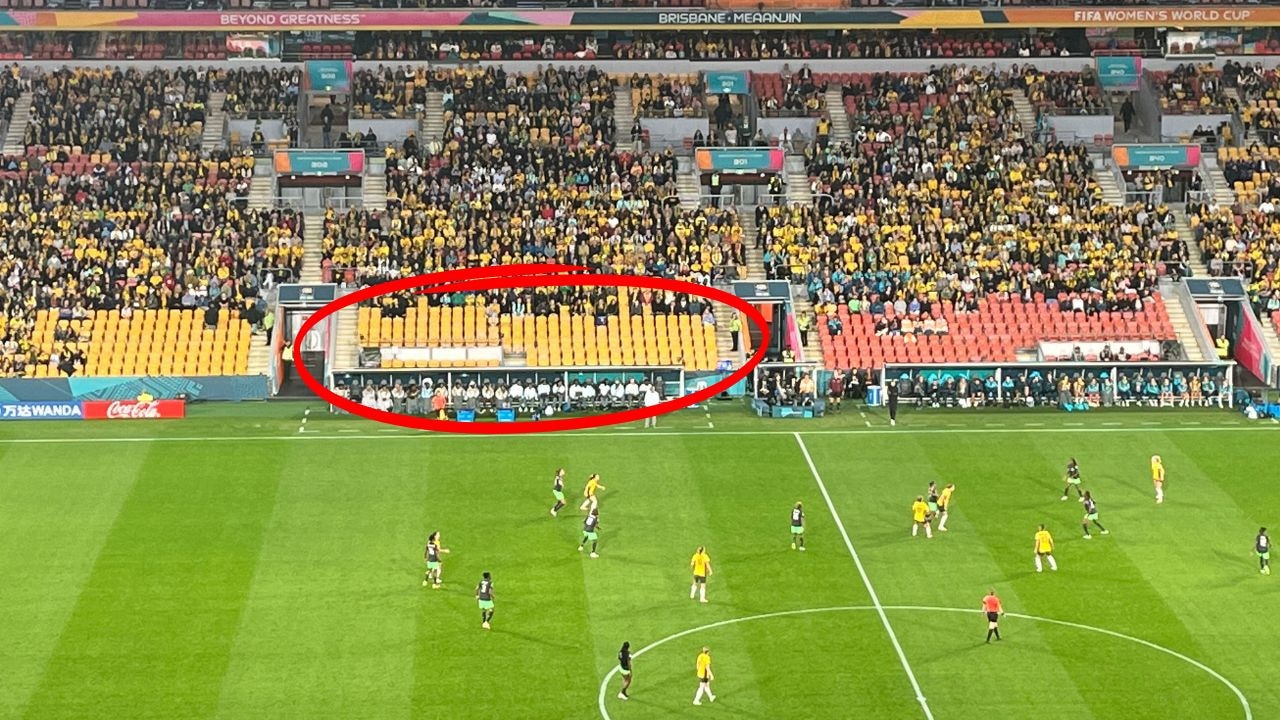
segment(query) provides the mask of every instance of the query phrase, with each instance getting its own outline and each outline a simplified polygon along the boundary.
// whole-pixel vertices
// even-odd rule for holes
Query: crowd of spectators
[[[1269,304],[1280,288],[1280,216],[1269,206],[1270,212],[1261,208],[1220,208],[1212,206],[1200,206],[1189,209],[1193,232],[1203,254],[1203,259],[1211,275],[1244,278],[1250,285],[1251,294]]]
[[[396,68],[380,65],[374,69],[361,69],[354,74],[352,91],[353,101],[353,116],[357,118],[408,118],[417,117],[425,110],[430,76],[425,66],[414,67],[406,66]]]
[[[759,208],[757,216],[767,276],[804,284],[830,336],[842,333],[836,309],[877,317],[876,334],[907,337],[948,334],[943,305],[960,313],[975,312],[982,296],[1052,299],[1063,311],[1083,314],[1136,310],[1156,289],[1160,274],[1185,272],[1188,248],[1178,240],[1169,208],[1154,203],[1117,207],[1103,204],[1086,147],[1056,143],[1038,147],[1027,142],[1003,89],[1025,77],[1024,71],[989,77],[973,69],[946,68],[926,75],[877,75],[845,92],[856,142],[810,147],[806,157],[818,200],[809,206]]]
[[[703,282],[736,277],[746,258],[735,212],[713,208],[681,209],[677,199],[675,154],[620,150],[613,146],[612,80],[592,68],[516,75],[497,69],[450,72],[433,80],[445,93],[446,135],[428,141],[434,151],[425,153],[415,136],[387,152],[387,207],[326,214],[323,250],[327,272],[344,283],[361,284],[446,268],[552,261],[583,265],[599,272],[647,274]],[[536,291],[527,298],[513,294],[495,309],[497,314],[547,308]],[[703,312],[696,299],[651,297],[659,312]],[[573,310],[586,312],[610,301],[604,294]]]
[[[1052,114],[1092,115],[1107,114],[1111,112],[1101,95],[1096,76],[1092,71],[1082,72],[1042,72],[1031,66],[1026,66],[1014,75],[1013,84],[1022,87],[1034,107],[1041,112]]]
[[[356,55],[363,60],[395,61],[453,60],[458,61],[497,60],[594,60],[600,49],[600,41],[593,33],[559,33],[537,37],[530,35],[515,37],[508,33],[434,33],[430,34],[389,32],[364,34],[357,38]]]
[[[1216,69],[1210,64],[1203,65],[1188,63],[1179,65],[1172,71],[1153,72],[1152,76],[1160,95],[1161,109],[1168,114],[1234,113],[1239,110],[1238,103],[1227,95],[1222,71]]]
[[[753,73],[751,79],[753,93],[763,99],[762,110],[766,116],[817,116],[825,107],[825,94],[827,85],[816,78],[811,68],[806,64],[794,71],[785,64],[780,73]]]
[[[289,210],[250,211],[246,207],[253,160],[224,153],[207,159],[192,157],[173,162],[116,162],[103,157],[47,164],[38,157],[3,159],[0,174],[0,313],[6,319],[0,331],[0,375],[23,375],[31,367],[87,350],[68,346],[88,338],[63,336],[52,345],[36,345],[32,337],[36,312],[49,309],[65,319],[84,318],[93,310],[119,311],[123,317],[145,309],[226,308],[245,312],[254,307],[262,284],[300,273],[302,254],[299,217]],[[76,372],[76,364],[59,363],[62,373]]]
[[[631,76],[629,85],[632,96],[632,104],[637,116],[652,117],[699,117],[706,115],[705,100],[705,87],[700,75],[696,73],[676,75],[652,75],[635,73]]]
[[[301,71],[295,68],[258,68],[236,68],[226,71],[222,79],[226,90],[226,98],[222,109],[232,118],[295,120],[301,81]]]
[[[36,148],[67,148],[72,153],[109,152],[126,162],[176,160],[179,151],[199,149],[212,77],[207,71],[192,68],[139,70],[134,68],[77,68],[60,69],[33,77],[31,118],[23,140],[29,152]]]

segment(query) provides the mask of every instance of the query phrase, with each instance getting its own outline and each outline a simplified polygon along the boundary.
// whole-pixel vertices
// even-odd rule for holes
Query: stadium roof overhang
[[[517,30],[535,28],[550,30],[650,30],[665,28],[698,29],[948,29],[1016,27],[1064,28],[1069,27],[1239,27],[1280,26],[1280,6],[1184,6],[952,8],[849,8],[822,10],[735,10],[701,9],[643,10],[621,9],[479,11],[438,9],[179,11],[138,10],[44,11],[0,11],[0,31],[127,31],[150,32],[187,31],[328,31]]]

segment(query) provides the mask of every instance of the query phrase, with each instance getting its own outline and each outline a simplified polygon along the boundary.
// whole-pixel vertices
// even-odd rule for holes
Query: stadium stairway
[[[337,344],[334,363],[334,369],[344,369],[355,368],[359,366],[358,318],[358,307],[353,305],[340,310],[337,314],[337,323],[336,332]]]
[[[1103,201],[1110,205],[1117,206],[1124,205],[1124,192],[1117,181],[1115,173],[1110,164],[1110,159],[1102,155],[1100,160],[1096,155],[1094,161],[1094,176],[1102,193]]]
[[[226,119],[224,108],[227,93],[223,91],[214,91],[209,94],[208,101],[206,105],[207,112],[201,142],[201,151],[206,154],[225,146],[226,140],[224,131]]]
[[[813,306],[804,287],[799,285],[791,285],[792,305],[796,317],[807,314],[814,320],[809,333],[808,342],[804,347],[804,356],[802,360],[806,362],[824,362],[823,354],[818,323],[813,314]]]
[[[764,270],[763,249],[756,247],[758,235],[758,228],[755,221],[754,211],[749,209],[738,217],[743,233],[743,243],[745,247],[746,267],[742,269],[745,273],[744,280],[761,281],[766,279],[766,274]]]
[[[248,375],[267,375],[269,364],[272,358],[271,348],[267,343],[266,335],[253,335],[250,341],[250,346],[247,369]]]
[[[634,112],[632,103],[630,86],[620,84],[615,88],[614,115],[616,128],[614,141],[616,145],[620,147],[630,142],[632,125],[634,121]]]
[[[1165,281],[1160,284],[1160,293],[1171,325],[1190,362],[1203,362],[1207,361],[1206,350],[1200,344],[1191,324],[1191,319],[1187,317],[1178,296],[1179,288],[1177,284]]]
[[[2,151],[5,156],[20,156],[24,154],[24,142],[25,132],[29,123],[32,94],[24,91],[16,100],[13,108],[11,120],[5,137]]]
[[[800,156],[787,156],[785,160],[785,182],[787,199],[788,203],[807,205],[813,202],[813,195],[810,186],[810,179],[805,164],[804,158]]]
[[[1263,333],[1266,345],[1273,358],[1280,358],[1280,323],[1274,313],[1271,318],[1261,318],[1260,320],[1266,328]]]
[[[744,360],[744,345],[740,342],[739,351],[732,351],[732,339],[729,329],[732,318],[736,311],[722,303],[715,303],[714,310],[716,321],[716,338],[719,358],[723,360],[730,360],[738,367]],[[747,329],[745,320],[742,328]]]
[[[257,158],[255,161],[254,178],[251,184],[248,199],[248,209],[269,209],[273,204],[275,184],[275,176],[271,158]],[[265,175],[258,172],[265,166],[266,170]]]
[[[832,140],[837,143],[852,141],[852,132],[840,87],[832,83],[827,89],[824,96],[826,106],[831,122],[831,132]]]
[[[702,187],[693,164],[692,158],[684,156],[679,156],[678,161],[677,186],[681,209],[697,209],[700,205]]]
[[[439,142],[443,137],[445,130],[443,103],[443,94],[440,90],[431,89],[427,91],[426,107],[419,124],[420,128],[421,141],[420,146],[425,148],[427,143],[433,141]]]
[[[378,157],[370,157],[369,166],[362,185],[362,200],[364,208],[380,211],[386,208],[386,176],[385,172],[386,162],[384,158]]]
[[[1207,169],[1206,185],[1211,188],[1214,203],[1221,207],[1230,207],[1234,205],[1237,199],[1234,191],[1223,173],[1217,156],[1212,154],[1204,154],[1202,158],[1201,168]]]
[[[319,283],[323,281],[323,255],[324,213],[319,211],[312,211],[303,215],[303,255],[301,281],[305,283]]]
[[[1209,274],[1207,267],[1203,262],[1201,250],[1184,212],[1175,213],[1176,221],[1175,228],[1180,240],[1187,244],[1189,258],[1188,265],[1193,276],[1206,278]]]
[[[1024,91],[1020,87],[1007,92],[1012,100],[1025,137],[1032,138],[1037,124],[1035,111]]]

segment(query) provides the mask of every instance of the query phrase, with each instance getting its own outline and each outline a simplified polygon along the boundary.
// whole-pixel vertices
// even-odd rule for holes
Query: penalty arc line
[[[905,672],[926,720],[933,720],[933,715],[916,676],[883,607],[858,554],[837,511],[833,501],[800,434],[795,432],[794,437],[814,478],[868,594],[885,630],[888,635],[900,663]]]
[[[966,608],[902,605],[885,606],[841,606],[799,609],[766,613],[727,619],[680,631],[650,643],[634,653],[632,658],[637,658],[650,651],[675,640],[704,631],[746,622],[782,617],[834,612],[883,611],[901,611],[981,614],[981,610]],[[1193,658],[1171,649],[1134,636],[1094,626],[1028,614],[1009,612],[1005,617],[1045,623],[1101,634],[1135,643],[1178,659],[1202,671],[1229,689],[1239,702],[1244,713],[1244,720],[1253,720],[1251,705],[1241,690],[1223,675]],[[602,680],[598,695],[598,708],[603,720],[613,720],[607,709],[605,701],[609,684],[617,673],[616,665]]]

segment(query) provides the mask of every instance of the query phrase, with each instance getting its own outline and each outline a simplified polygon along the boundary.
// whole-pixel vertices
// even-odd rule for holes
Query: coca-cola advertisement
[[[185,417],[185,401],[180,399],[143,400],[83,401],[84,419],[122,420],[127,419],[177,419]]]

